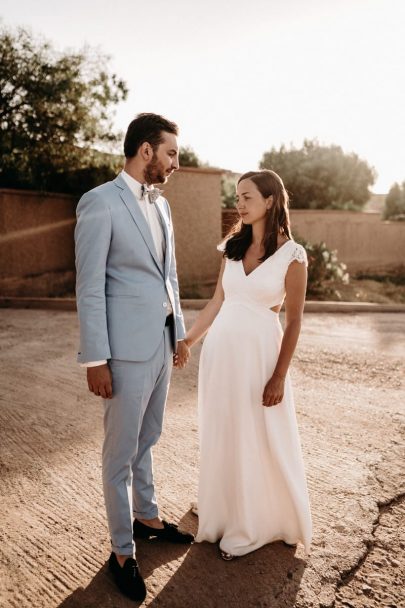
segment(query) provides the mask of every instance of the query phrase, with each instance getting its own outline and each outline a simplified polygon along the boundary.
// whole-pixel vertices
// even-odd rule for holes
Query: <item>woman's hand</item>
[[[173,364],[175,368],[183,369],[187,364],[189,360],[190,356],[190,349],[188,345],[185,340],[177,341],[177,349],[173,356]]]
[[[285,378],[277,374],[273,374],[273,375],[267,383],[264,390],[263,395],[263,406],[268,407],[272,406],[277,405],[282,401],[284,394],[284,388]]]

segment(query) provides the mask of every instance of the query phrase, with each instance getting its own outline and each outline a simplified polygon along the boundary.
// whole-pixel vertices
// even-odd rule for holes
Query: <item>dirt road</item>
[[[217,547],[206,543],[186,548],[139,541],[138,558],[147,583],[148,595],[144,605],[166,608],[220,608],[399,607],[405,605],[403,592],[405,535],[399,528],[404,519],[403,430],[405,330],[405,314],[325,315],[307,314],[292,371],[299,423],[307,471],[314,521],[314,540],[310,557],[277,542],[232,563],[219,560]],[[87,393],[83,371],[76,364],[77,326],[75,313],[51,311],[0,310],[2,389],[0,399],[0,605],[9,608],[122,608],[134,605],[119,595],[106,570],[109,547],[101,485],[100,452],[102,437],[102,403]],[[162,514],[168,519],[179,520],[185,528],[195,532],[197,520],[189,511],[189,502],[195,498],[198,470],[196,392],[198,349],[187,370],[174,372],[163,436],[155,452],[155,474]],[[188,324],[197,313],[187,310]]]

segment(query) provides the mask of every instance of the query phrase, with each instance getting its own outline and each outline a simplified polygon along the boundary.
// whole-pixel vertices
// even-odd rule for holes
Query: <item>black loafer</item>
[[[146,587],[142,576],[139,570],[136,560],[131,557],[126,560],[122,568],[119,564],[115,553],[111,553],[109,560],[109,568],[120,591],[132,600],[142,602],[146,596]]]
[[[135,518],[133,526],[133,532],[134,538],[144,538],[142,539],[156,538],[160,540],[175,543],[186,544],[190,544],[194,542],[194,537],[192,534],[178,530],[178,526],[174,524],[171,524],[163,520],[162,522],[164,527],[161,530],[145,525]]]

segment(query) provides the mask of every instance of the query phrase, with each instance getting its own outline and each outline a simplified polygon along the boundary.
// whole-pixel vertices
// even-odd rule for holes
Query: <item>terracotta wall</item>
[[[74,263],[73,251],[71,246],[75,220],[76,198],[61,194],[42,194],[37,192],[2,189],[0,193],[0,277],[9,276],[25,276],[42,273],[53,270],[62,270],[71,268]]]
[[[77,197],[60,194],[50,194],[26,191],[2,189],[0,193],[0,295],[61,295],[72,292],[74,288],[74,248],[73,237]],[[164,192],[171,205],[175,229],[178,270],[183,296],[197,297],[211,291],[212,282],[217,274],[220,262],[220,255],[215,248],[221,237],[221,207],[220,194],[221,172],[217,170],[187,168],[175,173],[164,187]]]
[[[0,294],[5,295],[41,296],[48,295],[59,295],[73,290],[74,282],[74,260],[73,237],[76,201],[75,197],[61,194],[51,194],[19,190],[0,189]]]
[[[367,213],[344,211],[325,210],[321,211],[311,210],[297,210],[291,209],[290,214],[292,229],[294,234],[314,243],[324,241],[329,248],[337,250],[339,260],[347,264],[349,271],[353,272],[362,271],[383,271],[394,266],[405,263],[405,222],[396,222],[382,221],[379,213]],[[225,234],[237,216],[236,212],[232,210],[225,210],[223,216],[223,233]]]
[[[178,267],[178,273],[183,297],[198,297],[210,295],[220,267],[221,255],[215,248],[221,239],[221,171],[212,169],[204,169],[184,168],[174,174],[162,189],[171,206],[175,231],[176,247],[176,256]]]
[[[61,295],[74,292],[74,251],[73,236],[77,198],[64,195],[2,189],[0,193],[0,293],[4,295]],[[217,277],[221,258],[215,247],[221,239],[221,228],[233,223],[236,212],[221,209],[221,174],[220,170],[185,168],[173,175],[164,187],[164,192],[171,205],[176,237],[176,252],[182,297],[203,297],[211,294]],[[403,263],[405,259],[405,223],[381,221],[379,214],[332,211],[291,210],[293,232],[312,242],[325,241],[328,247],[338,250],[339,259],[347,264],[350,271],[367,270],[378,271]]]
[[[291,217],[292,226],[295,233],[312,242],[324,241],[330,249],[337,249],[339,259],[347,264],[350,271],[381,271],[400,264],[405,264],[405,222],[397,222],[383,221],[379,213],[364,213],[326,210],[322,211],[298,210],[291,210]]]

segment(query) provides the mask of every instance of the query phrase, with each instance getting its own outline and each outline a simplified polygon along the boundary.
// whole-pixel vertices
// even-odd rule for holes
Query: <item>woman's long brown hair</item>
[[[277,249],[277,239],[279,234],[283,235],[290,240],[291,238],[290,224],[288,206],[289,197],[281,178],[274,171],[268,170],[263,170],[259,171],[252,171],[245,173],[239,178],[238,183],[246,179],[250,179],[256,186],[263,197],[266,198],[272,195],[273,199],[272,205],[267,213],[265,226],[264,245],[264,254],[260,261],[263,261],[275,253]],[[252,241],[252,226],[243,224],[242,219],[239,219],[229,231],[225,248],[224,256],[233,260],[242,260]]]

